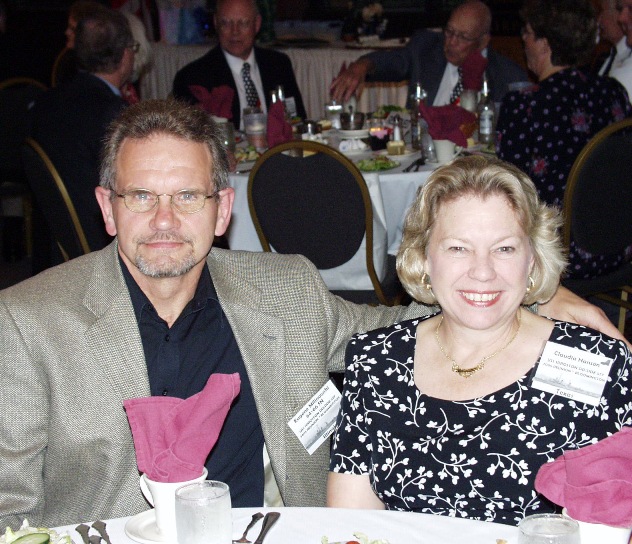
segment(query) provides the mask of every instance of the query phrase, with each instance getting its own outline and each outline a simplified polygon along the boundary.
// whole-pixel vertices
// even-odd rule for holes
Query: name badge
[[[534,388],[594,406],[598,405],[608,378],[613,360],[604,356],[551,342],[547,342],[544,349],[535,375],[530,386]]]
[[[333,383],[329,380],[299,411],[288,423],[290,427],[310,455],[331,435],[334,429],[341,402],[341,394]]]

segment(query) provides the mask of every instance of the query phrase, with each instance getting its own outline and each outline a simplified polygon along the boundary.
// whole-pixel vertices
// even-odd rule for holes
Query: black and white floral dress
[[[534,480],[540,466],[562,454],[566,450],[579,448],[605,438],[625,425],[632,425],[632,357],[625,344],[578,325],[556,321],[549,341],[604,355],[614,360],[600,403],[595,407],[532,388],[530,383],[537,366],[516,382],[492,394],[466,401],[448,401],[424,395],[414,384],[413,365],[417,326],[425,317],[354,336],[347,349],[345,384],[341,408],[332,444],[330,471],[368,476],[374,491],[388,509],[412,511],[515,524],[527,514],[555,511],[555,506],[534,491]]]

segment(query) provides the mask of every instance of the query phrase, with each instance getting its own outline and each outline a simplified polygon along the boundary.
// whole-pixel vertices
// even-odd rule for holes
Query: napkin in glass
[[[268,147],[271,148],[279,144],[292,140],[293,136],[292,131],[292,126],[286,121],[284,102],[278,101],[270,105],[267,117],[267,136],[266,136]]]
[[[227,85],[222,85],[209,90],[200,85],[190,85],[189,90],[198,101],[201,108],[208,113],[217,117],[222,117],[228,119],[232,119],[232,104],[234,96],[234,90]]]
[[[476,115],[455,104],[443,106],[428,106],[422,102],[419,104],[419,111],[421,115],[426,121],[428,125],[428,131],[433,140],[447,139],[462,147],[467,147],[467,138],[472,134],[476,124]]]
[[[561,456],[541,467],[536,476],[535,489],[554,503],[566,507],[569,516],[576,520],[619,527],[632,527],[632,427],[623,427],[620,431],[596,443],[574,450],[567,451]]]
[[[463,89],[470,90],[480,91],[482,87],[484,73],[488,63],[488,59],[482,56],[481,52],[479,50],[475,50],[467,56],[461,67]]]
[[[178,482],[191,480],[201,475],[207,458],[218,437],[233,400],[240,392],[240,378],[238,373],[231,374],[212,374],[202,391],[186,399],[163,396],[145,397],[125,400],[124,405],[132,433],[136,454],[138,467],[149,479],[160,482]]]

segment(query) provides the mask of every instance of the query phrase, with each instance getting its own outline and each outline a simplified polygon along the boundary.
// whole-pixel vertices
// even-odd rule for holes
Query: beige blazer
[[[132,515],[149,508],[140,492],[133,443],[122,400],[150,394],[143,349],[130,298],[121,272],[115,242],[108,247],[52,269],[0,293],[0,515],[0,532],[7,525],[17,527],[26,516],[33,525],[55,526],[82,521]],[[310,457],[286,423],[327,381],[329,370],[343,370],[344,351],[350,334],[427,312],[420,306],[378,309],[350,304],[330,294],[312,264],[302,257],[213,249],[207,261],[223,309],[231,324],[249,374],[272,467],[286,506],[324,506],[329,450],[327,441]]]

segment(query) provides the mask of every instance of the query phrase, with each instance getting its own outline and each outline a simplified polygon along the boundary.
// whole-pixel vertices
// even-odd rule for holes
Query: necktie
[[[245,90],[246,94],[247,103],[249,107],[254,107],[258,106],[259,102],[259,97],[257,91],[253,82],[250,76],[250,65],[248,62],[244,62],[241,72]]]
[[[602,70],[600,71],[600,75],[607,76],[609,73],[612,67],[616,54],[617,51],[615,47],[612,47],[608,58]]]
[[[461,67],[458,67],[458,79],[456,84],[452,91],[450,98],[450,104],[455,103],[459,99],[461,94],[463,91],[462,75],[462,71]]]

